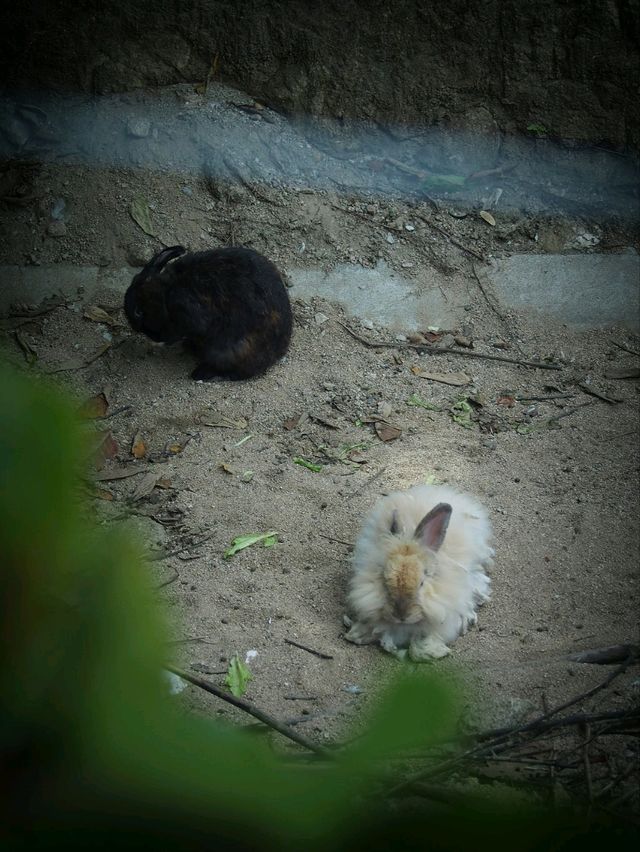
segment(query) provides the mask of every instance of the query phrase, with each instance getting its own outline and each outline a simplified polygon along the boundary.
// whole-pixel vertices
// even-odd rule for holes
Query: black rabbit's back
[[[200,361],[192,374],[193,378],[206,380],[218,375],[240,380],[262,373],[287,352],[292,332],[292,314],[289,298],[280,272],[272,262],[251,248],[233,247],[176,255],[179,246],[160,254],[160,265],[153,259],[134,282],[128,295],[130,323],[154,339],[169,342],[181,339],[189,343]],[[141,318],[137,319],[133,312],[134,303]]]

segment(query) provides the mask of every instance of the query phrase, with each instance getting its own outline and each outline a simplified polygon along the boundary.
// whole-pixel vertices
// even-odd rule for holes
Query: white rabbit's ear
[[[421,520],[416,529],[414,537],[419,540],[429,549],[433,551],[438,551],[443,543],[450,519],[452,511],[451,505],[446,503],[439,503]]]
[[[394,509],[392,515],[390,526],[390,530],[391,534],[396,535],[401,532],[401,527],[399,521],[399,514],[397,509]]]

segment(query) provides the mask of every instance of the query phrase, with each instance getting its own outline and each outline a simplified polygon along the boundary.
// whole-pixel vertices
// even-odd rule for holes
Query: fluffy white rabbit
[[[353,569],[348,597],[348,608],[353,618],[345,617],[345,623],[349,628],[345,638],[357,644],[379,642],[382,648],[398,657],[421,661],[442,657],[449,653],[449,644],[476,622],[476,608],[490,597],[490,580],[484,570],[492,565],[491,529],[486,510],[473,498],[447,486],[419,485],[405,491],[392,493],[379,501],[365,521],[352,556]]]

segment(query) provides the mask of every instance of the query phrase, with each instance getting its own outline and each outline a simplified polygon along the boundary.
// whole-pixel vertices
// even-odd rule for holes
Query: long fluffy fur
[[[474,498],[446,486],[421,485],[402,492],[392,493],[379,501],[365,521],[355,546],[352,561],[353,570],[348,598],[349,609],[354,618],[346,638],[358,644],[377,642],[392,653],[402,656],[407,646],[410,657],[417,660],[443,656],[450,650],[446,647],[476,621],[476,608],[490,597],[490,580],[484,570],[492,563],[491,528],[486,511]],[[430,551],[414,534],[421,520],[439,503],[450,504],[452,512],[442,545],[437,552]],[[407,594],[407,585],[416,593],[402,620],[395,617],[393,606],[398,597]],[[418,589],[418,575],[425,578],[423,586]],[[395,526],[399,529],[394,535],[391,530]]]

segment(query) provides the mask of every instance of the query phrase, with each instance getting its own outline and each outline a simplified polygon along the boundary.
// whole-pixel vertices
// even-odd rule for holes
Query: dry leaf
[[[166,452],[173,454],[179,454],[184,449],[183,445],[175,443],[166,447]]]
[[[118,452],[118,447],[109,430],[108,432],[101,432],[96,434],[96,438],[95,449],[93,453],[94,461],[97,470],[101,470],[104,465],[105,460],[114,458]]]
[[[101,308],[97,306],[87,306],[83,313],[84,318],[88,319],[95,322],[103,323],[112,327],[116,327],[120,325],[118,321]]]
[[[172,486],[172,482],[169,478],[165,477],[160,477],[156,483],[156,487],[163,489],[170,489]]]
[[[151,212],[148,204],[142,196],[137,196],[132,202],[130,206],[130,214],[133,219],[145,233],[151,236],[156,236],[156,231],[152,223]]]
[[[231,466],[226,463],[222,463],[218,466],[222,471],[230,475],[234,475],[235,471]]]
[[[114,497],[113,493],[105,489],[95,488],[93,494],[94,498],[101,499],[107,501],[113,501]]]
[[[497,404],[502,406],[509,407],[513,407],[515,403],[515,397],[508,395],[503,395],[498,397]]]
[[[463,386],[471,383],[471,377],[463,372],[442,373],[432,372],[428,372],[419,370],[414,374],[422,378],[423,378],[453,386]]]
[[[402,430],[397,427],[380,420],[375,422],[374,427],[377,435],[382,442],[389,442],[395,440],[401,436]]]
[[[90,398],[83,403],[78,410],[81,417],[88,419],[92,419],[104,417],[108,410],[108,402],[104,392],[102,392]]]
[[[444,336],[442,332],[436,332],[428,330],[428,331],[424,332],[424,337],[427,342],[431,343],[438,342]]]
[[[300,415],[298,415],[283,421],[283,426],[285,430],[290,431],[294,429],[298,424],[300,420]]]
[[[491,226],[495,226],[496,224],[495,218],[487,211],[481,210],[479,213],[480,218],[481,218]]]
[[[155,487],[160,477],[156,471],[149,471],[138,484],[132,495],[132,500],[135,502],[149,495]]]
[[[143,458],[146,454],[147,450],[146,446],[140,435],[139,431],[133,438],[131,450],[131,454],[134,458],[139,459]]]

